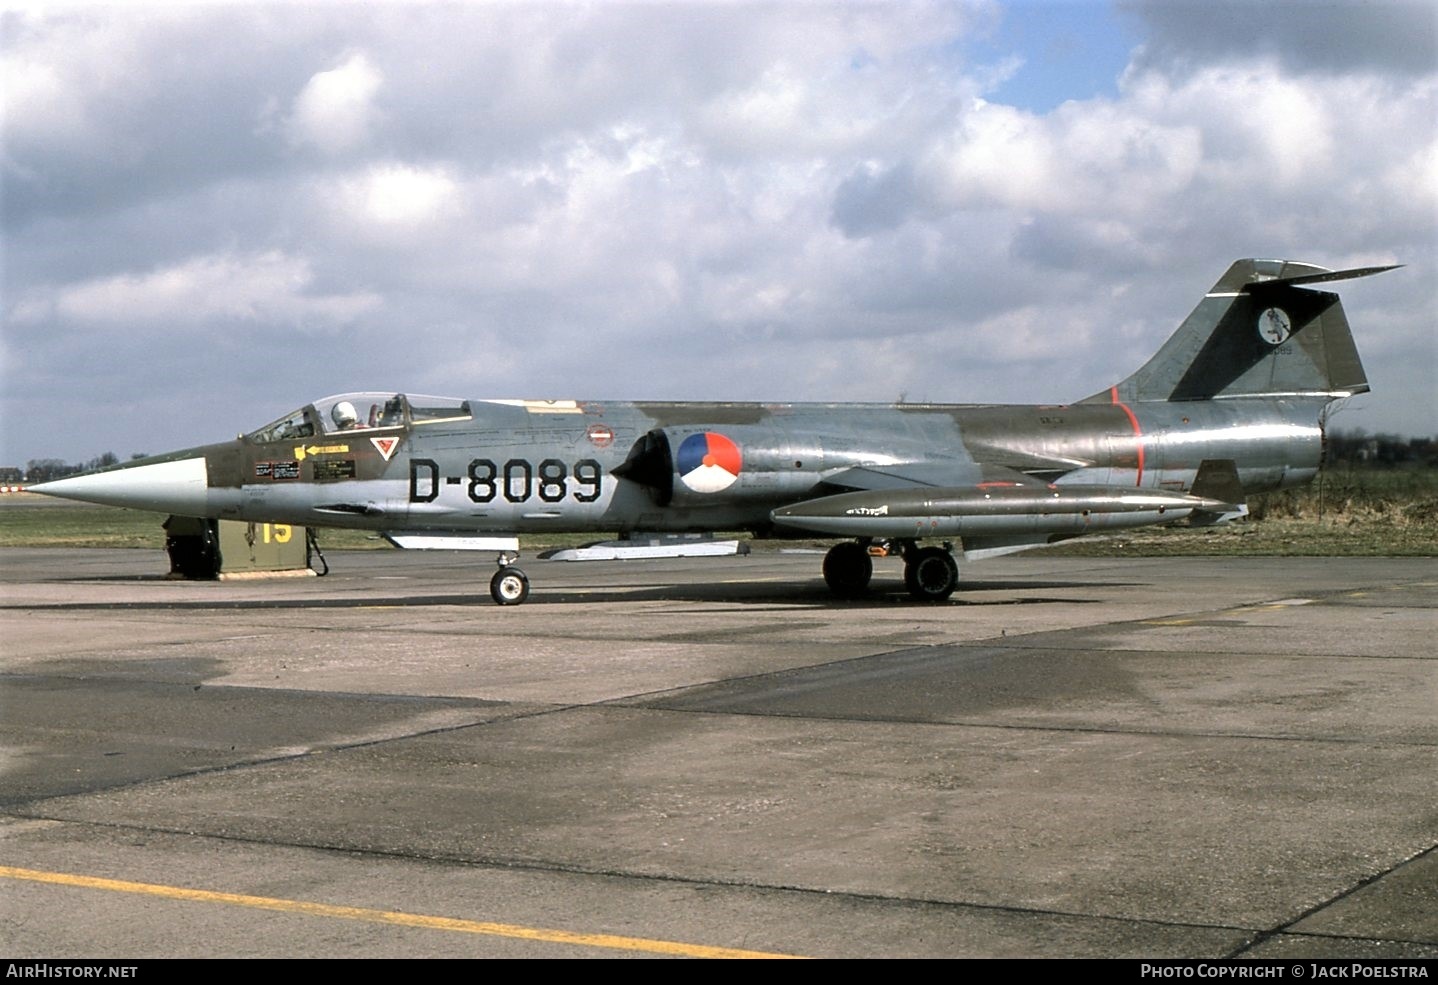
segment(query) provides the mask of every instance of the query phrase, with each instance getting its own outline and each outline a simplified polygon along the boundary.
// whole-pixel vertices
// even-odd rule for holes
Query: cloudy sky
[[[164,450],[233,436],[326,393],[375,389],[479,397],[1056,402],[1081,398],[1128,374],[1157,347],[1235,257],[1269,255],[1337,268],[1402,261],[1406,269],[1339,285],[1374,387],[1333,418],[1337,428],[1438,434],[1438,6],[1429,1],[1336,2],[974,0],[970,2],[3,5],[3,319],[0,465]]]

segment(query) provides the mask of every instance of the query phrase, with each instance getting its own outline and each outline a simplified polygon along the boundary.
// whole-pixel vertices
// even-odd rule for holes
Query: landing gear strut
[[[490,592],[494,601],[501,606],[522,604],[529,596],[529,582],[524,572],[513,564],[519,556],[501,552],[497,560],[498,569],[492,578],[490,584]]]

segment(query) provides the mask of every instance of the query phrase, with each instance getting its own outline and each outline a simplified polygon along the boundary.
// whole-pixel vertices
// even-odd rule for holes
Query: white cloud
[[[315,278],[309,261],[275,252],[252,255],[218,255],[199,257],[145,273],[107,276],[64,287],[42,298],[28,297],[14,313],[16,323],[36,322],[48,316],[74,323],[98,325],[150,326],[163,332],[183,331],[215,321],[263,322],[296,327],[345,323],[378,304],[380,299],[370,293],[326,294],[310,293]]]
[[[462,393],[786,399],[1067,399],[1090,393],[1138,365],[1235,256],[1284,255],[1330,266],[1401,259],[1410,269],[1342,288],[1376,391],[1371,404],[1389,430],[1434,428],[1431,380],[1420,384],[1412,339],[1430,338],[1438,257],[1438,71],[1386,70],[1381,44],[1335,68],[1296,70],[1295,53],[1208,33],[1200,59],[1182,57],[1178,15],[1146,4],[1148,22],[1163,21],[1164,58],[1141,52],[1109,97],[1071,99],[1044,113],[1003,104],[993,83],[1035,52],[1004,50],[997,32],[971,50],[972,23],[1045,16],[1045,4],[714,4],[196,5],[143,14],[99,6],[29,21],[6,38],[4,146],[7,386],[39,408],[84,355],[91,392],[151,370],[123,344],[132,329],[204,333],[218,346],[259,348],[284,329],[293,354],[258,381],[281,409],[305,394],[379,385]],[[338,329],[371,343],[334,352],[321,336]],[[70,426],[61,400],[44,418],[92,441],[93,428]],[[1324,13],[1326,38],[1346,16],[1340,3]],[[203,391],[221,380],[169,371]]]
[[[1150,210],[1155,201],[1186,192],[1204,163],[1205,132],[1189,120],[1161,121],[1138,111],[1132,104],[1099,99],[1086,102],[1068,102],[1044,116],[1006,106],[977,101],[951,134],[942,137],[922,158],[918,173],[931,195],[947,209],[998,207],[1060,215],[1118,216],[1137,217]]]
[[[115,132],[113,117],[126,98],[151,92],[142,67],[142,54],[127,27],[84,7],[50,10],[5,10],[5,42],[0,48],[0,83],[7,164],[15,164],[17,151],[40,147],[63,149],[70,152],[96,152],[108,140],[112,153],[125,154],[123,135]],[[163,34],[184,17],[159,9],[151,33]]]
[[[422,168],[401,164],[389,163],[370,167],[361,175],[344,179],[341,183],[339,202],[344,211],[364,224],[389,229],[405,229],[424,226],[450,216],[459,205],[459,186],[444,167]]]
[[[363,52],[352,52],[337,67],[313,74],[295,100],[288,124],[289,137],[296,145],[308,145],[330,154],[337,154],[360,147],[367,142],[379,116],[375,101],[384,78]]]
[[[21,51],[0,55],[0,79],[3,83],[4,112],[7,131],[22,138],[29,132],[47,130],[56,133],[78,133],[86,127],[85,113],[77,94],[61,75],[60,67],[52,63],[34,61],[27,57],[30,53]]]
[[[1335,126],[1342,118],[1354,79],[1293,79],[1284,76],[1272,62],[1219,65],[1178,80],[1155,72],[1133,77],[1127,83],[1129,111],[1136,116],[1164,120],[1184,120],[1202,128],[1205,135],[1204,164],[1225,179],[1257,183],[1275,191],[1293,189],[1330,166],[1335,148]],[[1243,176],[1234,173],[1235,165],[1243,169]]]

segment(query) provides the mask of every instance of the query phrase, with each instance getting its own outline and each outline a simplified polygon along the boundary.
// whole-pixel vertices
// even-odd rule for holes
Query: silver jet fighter
[[[490,594],[501,605],[521,603],[530,592],[527,577],[514,563],[519,535],[556,532],[681,533],[746,530],[758,535],[842,537],[824,558],[823,577],[837,595],[864,594],[879,546],[903,555],[907,590],[916,600],[946,600],[958,584],[955,544],[967,560],[1038,547],[1083,534],[1179,521],[1208,524],[1243,514],[1247,494],[1302,484],[1315,477],[1323,454],[1324,422],[1331,402],[1369,389],[1339,297],[1307,286],[1373,274],[1392,267],[1334,270],[1292,261],[1245,259],[1234,263],[1159,351],[1131,376],[1093,396],[1067,405],[791,404],[458,399],[388,393],[352,393],[319,400],[232,441],[198,447],[31,487],[48,495],[185,516],[374,530],[401,546],[471,548],[499,554]]]

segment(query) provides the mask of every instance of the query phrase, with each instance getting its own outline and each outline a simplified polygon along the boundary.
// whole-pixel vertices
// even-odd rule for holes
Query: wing
[[[914,540],[938,537],[961,539],[965,558],[971,560],[1031,549],[1101,529],[1116,529],[1182,519],[1199,512],[1217,512],[1233,508],[1212,494],[1191,495],[1175,491],[1104,486],[1051,484],[1006,467],[963,460],[927,460],[918,462],[850,468],[827,478],[822,494],[771,512],[775,525],[805,532],[872,540]],[[1218,487],[1220,475],[1209,484]]]
[[[961,489],[980,494],[986,490],[1045,489],[1048,485],[1041,480],[1004,466],[959,460],[927,460],[883,466],[854,467],[827,477],[822,487],[837,494],[853,492],[880,492],[927,488],[951,491]],[[1046,534],[1022,533],[1005,536],[963,536],[963,555],[967,561],[1017,552],[1047,545],[1052,539]],[[796,526],[815,522],[812,518],[801,519],[799,515],[806,507],[824,512],[824,505],[817,499],[794,508]],[[776,511],[773,519],[781,524],[785,522]]]
[[[866,529],[883,530],[885,535],[913,536],[912,522],[895,518],[889,523],[889,504],[869,505],[864,493],[895,494],[904,499],[925,499],[930,495],[984,499],[995,494],[1040,496],[1048,487],[1047,483],[1005,466],[955,459],[927,459],[922,461],[855,467],[828,476],[819,488],[821,495],[772,513],[775,524],[833,535],[865,535]],[[963,537],[965,558],[972,559],[1014,552],[1049,543],[1049,538],[1025,532],[1016,535],[993,537]]]

